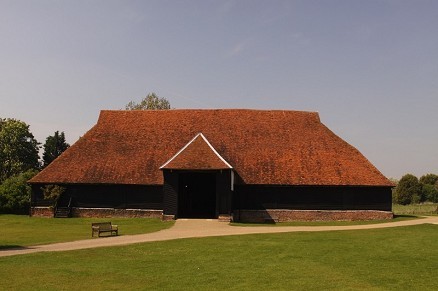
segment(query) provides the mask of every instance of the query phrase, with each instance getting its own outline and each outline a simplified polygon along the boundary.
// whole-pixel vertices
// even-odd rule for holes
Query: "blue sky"
[[[32,132],[41,143],[56,130],[64,131],[69,142],[73,142],[95,124],[101,109],[121,109],[131,100],[138,101],[151,91],[169,99],[173,108],[244,108],[318,111],[322,121],[333,131],[358,149],[387,176],[398,178],[409,172],[419,176],[428,172],[438,173],[438,1],[354,1],[217,1],[11,1],[0,0],[0,117],[21,119],[30,125]]]

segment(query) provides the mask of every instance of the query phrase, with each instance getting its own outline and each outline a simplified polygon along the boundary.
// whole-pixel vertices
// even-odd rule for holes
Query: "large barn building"
[[[321,123],[318,113],[300,111],[220,109],[216,110],[157,110],[135,111],[102,111],[96,125],[46,168],[28,182],[32,185],[31,215],[53,215],[49,201],[44,200],[41,188],[46,185],[62,185],[65,190],[58,202],[58,207],[68,207],[71,216],[106,217],[122,216],[161,217],[165,219],[186,218],[214,218],[239,221],[340,220],[373,219],[392,218],[391,189],[393,184],[376,169],[359,151],[336,135]]]

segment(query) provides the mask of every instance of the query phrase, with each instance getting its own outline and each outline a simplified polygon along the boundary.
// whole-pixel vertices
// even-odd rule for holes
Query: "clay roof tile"
[[[160,167],[170,160],[164,169],[171,167],[178,169],[197,168],[203,169],[224,167],[228,163],[240,177],[240,182],[248,184],[309,185],[393,186],[391,182],[385,177],[355,148],[336,135],[320,122],[318,113],[312,112],[277,110],[247,110],[237,109],[191,110],[110,111],[102,111],[96,125],[57,159],[32,179],[29,183],[54,183],[133,184],[156,185],[163,184],[163,175]],[[186,143],[200,132],[206,139],[198,137],[188,144]],[[181,153],[171,160],[170,159],[187,145]]]

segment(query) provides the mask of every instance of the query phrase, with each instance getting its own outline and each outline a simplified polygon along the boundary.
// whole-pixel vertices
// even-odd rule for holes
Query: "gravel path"
[[[266,226],[245,227],[237,226],[230,226],[228,223],[220,222],[216,220],[194,219],[186,220],[182,219],[178,219],[173,227],[153,233],[134,235],[126,235],[114,237],[97,238],[84,240],[44,245],[32,246],[14,249],[0,250],[0,257],[41,252],[66,251],[102,247],[126,245],[145,242],[170,240],[186,238],[234,235],[269,233],[298,232],[332,231],[349,230],[372,229],[416,225],[429,223],[438,225],[438,216],[431,216],[422,219],[418,219],[395,222],[363,225],[335,226],[286,226],[282,227]]]

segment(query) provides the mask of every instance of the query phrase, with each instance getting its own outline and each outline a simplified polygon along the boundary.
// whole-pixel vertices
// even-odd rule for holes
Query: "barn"
[[[356,149],[336,135],[321,122],[318,113],[301,111],[224,109],[206,110],[167,110],[121,111],[101,111],[97,124],[51,164],[29,181],[32,188],[31,216],[48,216],[68,210],[68,215],[78,217],[160,217],[164,219],[195,218],[259,222],[269,221],[387,219],[392,218],[391,189],[394,185]],[[52,202],[44,199],[42,188],[46,185],[60,185],[65,189],[53,211]]]

